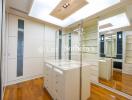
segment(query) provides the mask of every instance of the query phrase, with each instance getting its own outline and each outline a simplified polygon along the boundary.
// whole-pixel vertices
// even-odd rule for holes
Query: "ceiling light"
[[[65,5],[63,5],[63,8],[67,8],[67,6]]]
[[[41,20],[46,21],[53,24],[58,25],[62,27],[65,27],[78,21],[90,16],[95,14],[103,10],[120,2],[120,0],[87,0],[88,2],[88,4],[77,11],[71,15],[66,18],[67,19],[61,20],[59,19],[50,15],[50,14],[61,1],[62,0],[34,0],[34,3],[33,4],[30,12],[29,15],[30,16],[37,18]],[[65,4],[68,5],[69,7],[69,4]],[[66,7],[65,5],[64,7]]]
[[[69,3],[65,3],[63,6],[63,8],[66,8],[70,6],[70,4]]]

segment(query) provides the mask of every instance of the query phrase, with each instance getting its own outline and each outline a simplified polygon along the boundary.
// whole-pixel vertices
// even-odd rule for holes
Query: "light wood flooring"
[[[99,78],[99,82],[113,88],[128,94],[131,95],[132,95],[132,75],[128,75],[120,72],[118,71],[113,71],[113,75],[111,79],[112,80],[107,80]]]
[[[43,80],[45,79],[41,78],[36,79],[32,80],[17,84],[13,85],[7,86],[5,90],[4,100],[52,100],[52,99],[45,89],[43,87],[44,82]],[[97,86],[93,84],[92,83],[91,90],[91,97],[87,100],[127,100],[127,99],[123,97],[111,92],[107,90]]]

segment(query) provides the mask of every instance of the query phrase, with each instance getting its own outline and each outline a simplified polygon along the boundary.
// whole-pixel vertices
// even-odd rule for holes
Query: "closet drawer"
[[[53,74],[54,78],[55,81],[60,83],[60,81],[63,85],[64,80],[64,76],[63,71],[60,70],[56,68],[54,68],[54,76]]]
[[[44,76],[47,77],[52,73],[52,66],[48,64],[45,64],[44,69]]]
[[[64,100],[64,91],[63,93],[64,88],[63,90],[58,88],[57,87],[54,91],[55,95],[55,100]]]
[[[45,82],[45,87],[49,94],[51,91],[50,90],[50,86],[46,83]]]
[[[54,94],[52,86],[52,81],[48,79],[45,79],[45,81],[44,85],[47,90],[52,97],[54,97],[54,95],[53,92]]]
[[[46,78],[45,79],[44,83],[45,87],[50,87],[50,80]]]

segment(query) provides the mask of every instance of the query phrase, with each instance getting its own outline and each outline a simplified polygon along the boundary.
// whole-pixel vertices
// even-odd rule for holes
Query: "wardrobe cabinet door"
[[[17,72],[17,66],[16,68],[17,64],[16,65],[17,61],[16,59],[8,59],[8,67],[7,72],[8,70],[7,75],[8,82],[15,81],[17,78],[16,72],[17,74],[16,70]]]
[[[44,27],[43,25],[36,22],[31,21],[27,20],[25,20],[25,28],[24,32],[25,30],[24,34],[25,32],[24,37],[24,57],[27,58],[43,58],[43,53],[44,49],[43,51],[44,41]]]
[[[9,37],[8,40],[8,59],[16,59],[17,57],[17,38],[15,37]]]
[[[43,59],[41,58],[25,58],[23,64],[23,73],[24,77],[33,77],[38,75],[42,75],[43,73]]]
[[[8,28],[9,26],[8,36],[12,36],[10,37],[14,36],[17,36],[18,30],[18,18],[15,16],[11,14],[9,14],[9,23]]]

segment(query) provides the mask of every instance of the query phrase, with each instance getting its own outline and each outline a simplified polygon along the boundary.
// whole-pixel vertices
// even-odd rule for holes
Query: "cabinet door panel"
[[[8,78],[8,82],[11,81],[13,81],[17,79],[17,72],[15,71],[17,71],[16,67],[17,69],[16,65],[17,66],[16,62],[17,64],[17,60],[15,59],[9,59],[8,62],[8,73],[7,74]]]
[[[43,73],[43,58],[25,58],[24,61],[24,69],[23,70],[25,77],[29,77],[38,75],[42,75]]]
[[[8,40],[9,38],[8,43],[8,58],[15,58],[16,60],[17,56],[17,38],[15,37],[9,37]]]
[[[25,27],[24,42],[24,57],[29,57],[27,58],[32,57],[43,57],[43,53],[44,39],[44,29],[43,25],[40,24],[35,22],[29,21],[26,20],[25,23]]]
[[[17,31],[18,27],[18,22],[16,21],[18,21],[16,16],[10,14],[9,17],[9,31],[8,36],[17,36],[17,33],[18,29]]]

